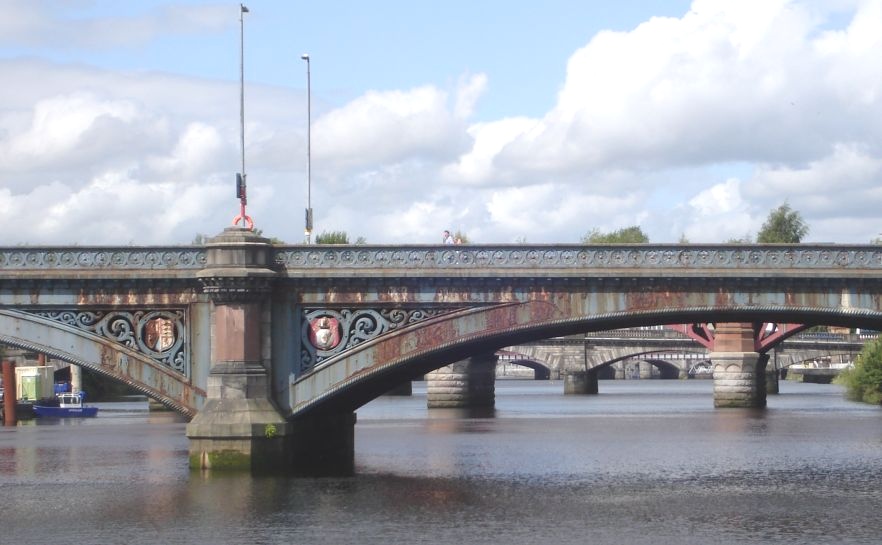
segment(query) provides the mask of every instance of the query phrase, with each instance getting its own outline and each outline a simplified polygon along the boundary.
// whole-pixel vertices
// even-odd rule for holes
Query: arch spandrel
[[[102,315],[101,321],[91,318],[79,320],[75,317],[83,311],[69,311],[65,317],[60,317],[65,311],[26,311],[2,309],[0,313],[0,343],[45,354],[50,357],[89,369],[128,385],[184,415],[191,416],[197,413],[205,396],[205,390],[194,386],[189,376],[189,366],[182,363],[181,351],[187,352],[184,327],[179,324],[163,322],[175,314],[171,311],[139,311],[134,322],[128,321],[130,328],[121,325],[109,326],[110,331],[94,326],[98,321],[107,326],[114,314]],[[176,332],[169,333],[169,326]]]
[[[475,353],[492,352],[510,345],[583,332],[650,325],[716,321],[754,321],[777,317],[835,324],[852,324],[877,329],[882,322],[882,312],[869,309],[765,306],[719,306],[645,309],[586,315],[576,312],[573,305],[562,309],[550,300],[534,300],[521,303],[511,303],[473,308],[450,313],[379,337],[329,359],[302,376],[292,377],[289,398],[292,417],[314,412],[342,410],[353,410],[388,390],[390,384],[412,379]]]

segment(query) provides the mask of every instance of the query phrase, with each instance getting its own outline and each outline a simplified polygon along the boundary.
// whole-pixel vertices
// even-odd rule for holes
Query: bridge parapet
[[[160,277],[191,278],[206,265],[206,249],[199,246],[132,247],[26,247],[0,248],[0,280],[5,281],[26,279],[38,277],[44,280],[63,279],[153,278]]]
[[[431,245],[276,245],[269,247],[271,266],[287,276],[315,275],[320,272],[337,276],[350,274],[354,270],[378,273],[410,271],[404,276],[423,276],[439,272],[486,273],[488,268],[504,271],[506,275],[552,276],[570,275],[574,270],[589,271],[599,276],[615,274],[624,269],[637,276],[654,275],[663,270],[678,271],[684,275],[731,271],[738,275],[753,271],[760,275],[769,275],[782,269],[814,274],[835,271],[848,275],[871,271],[882,271],[882,249],[878,245],[690,244],[503,245],[458,245],[454,247]],[[0,279],[8,279],[36,273],[99,272],[103,275],[136,271],[146,273],[175,272],[175,276],[192,276],[206,266],[208,250],[203,246],[101,247],[23,246],[0,248]]]
[[[380,275],[393,271],[404,276],[424,276],[436,274],[485,275],[488,269],[496,270],[507,276],[540,276],[551,277],[590,273],[594,276],[617,276],[627,271],[627,276],[653,276],[664,270],[674,271],[683,276],[732,273],[741,276],[746,271],[753,271],[759,276],[773,276],[783,268],[813,274],[835,271],[841,274],[858,274],[867,270],[882,271],[882,247],[871,245],[802,245],[766,244],[754,245],[732,244],[713,245],[693,244],[613,244],[575,245],[472,245],[442,246],[422,245],[400,246],[335,245],[321,246],[275,246],[274,261],[289,276],[315,275],[319,271],[324,275],[337,276],[350,274],[354,269]]]

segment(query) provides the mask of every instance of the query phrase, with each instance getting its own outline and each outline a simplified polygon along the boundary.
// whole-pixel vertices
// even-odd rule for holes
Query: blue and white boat
[[[81,395],[72,393],[62,393],[57,396],[58,406],[46,405],[33,405],[34,414],[39,417],[93,417],[97,415],[98,407],[88,406],[83,406],[83,399]]]

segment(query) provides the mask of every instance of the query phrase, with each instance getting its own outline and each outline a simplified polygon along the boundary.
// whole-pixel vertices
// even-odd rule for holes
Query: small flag
[[[242,14],[243,13],[249,13],[249,10],[244,4],[240,4]]]

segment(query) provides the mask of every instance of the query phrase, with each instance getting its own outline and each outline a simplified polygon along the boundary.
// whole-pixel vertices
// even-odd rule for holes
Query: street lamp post
[[[301,57],[306,62],[307,72],[307,180],[308,184],[307,189],[307,207],[305,213],[305,231],[306,243],[310,245],[311,239],[311,234],[313,227],[313,213],[311,205],[311,80],[310,59],[309,54],[302,54]]]

